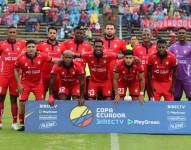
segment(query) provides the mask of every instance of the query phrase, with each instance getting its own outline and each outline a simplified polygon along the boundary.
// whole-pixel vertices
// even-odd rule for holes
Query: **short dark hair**
[[[107,25],[111,25],[114,26],[115,29],[115,27],[114,23],[110,22],[107,22],[105,26],[105,29]]]
[[[84,30],[83,26],[82,25],[78,25],[78,26],[74,28],[74,31],[79,30]]]
[[[48,26],[48,33],[50,29],[51,31],[51,29],[56,31],[56,33],[58,29],[54,26],[50,26],[49,28]]]
[[[102,42],[104,41],[99,38],[96,38],[94,41],[94,46],[96,42],[97,43],[102,43],[102,46],[104,42]]]
[[[36,44],[36,41],[32,40],[28,40],[26,43],[26,46],[30,44]]]
[[[124,56],[130,55],[134,55],[132,50],[125,50],[127,51],[123,52]]]
[[[18,29],[13,25],[12,25],[8,27],[8,31],[10,29]]]
[[[178,32],[180,30],[186,30],[184,31],[188,30],[184,27],[182,27],[178,28]]]
[[[167,44],[167,41],[161,38],[160,38],[157,40],[157,44]]]

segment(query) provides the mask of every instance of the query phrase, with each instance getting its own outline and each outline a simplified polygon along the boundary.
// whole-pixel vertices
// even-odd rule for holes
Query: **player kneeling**
[[[161,39],[157,41],[157,52],[149,57],[148,62],[148,79],[151,90],[151,96],[154,97],[154,100],[159,101],[163,95],[165,101],[173,101],[174,99],[174,94],[176,75],[176,59],[174,55],[170,52],[167,51],[167,43],[165,40]]]
[[[26,43],[26,53],[25,53],[22,55],[16,60],[15,67],[14,71],[17,82],[18,90],[20,97],[19,117],[21,128],[17,130],[20,131],[24,131],[24,119],[25,107],[25,103],[28,99],[30,92],[33,92],[35,96],[36,100],[44,100],[44,91],[41,72],[42,72],[42,67],[45,63],[49,62],[50,64],[51,62],[58,63],[59,59],[52,58],[47,55],[40,53],[39,54],[36,50],[36,45],[35,41],[31,40]],[[20,75],[20,70],[23,73],[21,74]]]
[[[72,51],[68,50],[65,50],[63,54],[63,59],[61,63],[53,66],[53,68],[51,72],[51,76],[49,88],[49,104],[52,105],[54,104],[54,99],[52,93],[53,88],[55,81],[56,75],[58,75],[60,80],[59,91],[59,99],[62,100],[70,100],[72,95],[72,99],[79,99],[79,104],[80,106],[83,105],[84,101],[84,82],[83,84],[84,76],[85,72],[81,65],[77,62],[73,60],[73,55]]]
[[[142,103],[144,103],[144,90],[145,86],[144,71],[144,66],[135,60],[135,56],[134,58],[133,53],[131,50],[126,50],[128,51],[124,52],[124,59],[117,61],[117,62],[114,68],[114,73],[113,86],[115,94],[115,101],[118,102],[124,98],[126,94],[127,87],[129,88],[130,96],[131,96],[133,100],[138,100]]]

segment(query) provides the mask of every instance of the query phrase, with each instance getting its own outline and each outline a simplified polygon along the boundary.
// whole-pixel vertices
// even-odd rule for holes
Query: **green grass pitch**
[[[34,133],[24,133],[26,132],[21,133],[16,131],[14,131],[10,128],[11,124],[11,120],[10,107],[9,97],[7,96],[5,105],[5,109],[3,121],[4,128],[0,132],[0,150],[116,150],[111,147],[111,134],[64,134]],[[142,135],[134,134],[118,134],[117,136],[120,150],[187,150],[191,149],[191,136],[187,135],[146,135],[140,134]]]

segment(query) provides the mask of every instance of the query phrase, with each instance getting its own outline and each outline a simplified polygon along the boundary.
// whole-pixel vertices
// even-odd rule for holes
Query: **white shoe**
[[[15,124],[12,124],[11,128],[15,130],[18,130],[19,128],[17,124],[18,123],[13,123]]]
[[[0,124],[0,129],[4,128],[3,127],[3,124],[1,122]]]

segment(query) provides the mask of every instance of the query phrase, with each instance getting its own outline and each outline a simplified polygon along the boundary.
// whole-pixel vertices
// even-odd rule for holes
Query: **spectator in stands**
[[[87,0],[79,0],[79,6],[81,10],[81,11],[85,11],[86,9],[87,4]]]
[[[52,7],[52,0],[45,0],[44,6],[47,7]]]
[[[125,4],[125,7],[124,16],[127,29],[127,37],[130,37],[131,36],[132,28],[132,14],[129,8],[128,4]]]
[[[88,16],[86,12],[87,11],[82,10],[80,16],[80,23],[87,23],[88,21]]]
[[[43,11],[43,13],[42,22],[47,23],[51,22],[50,21],[49,10],[47,10]]]
[[[175,11],[174,15],[174,19],[181,19],[180,12],[179,11]]]
[[[179,9],[179,14],[181,19],[186,20],[187,18],[186,11],[182,8]]]

